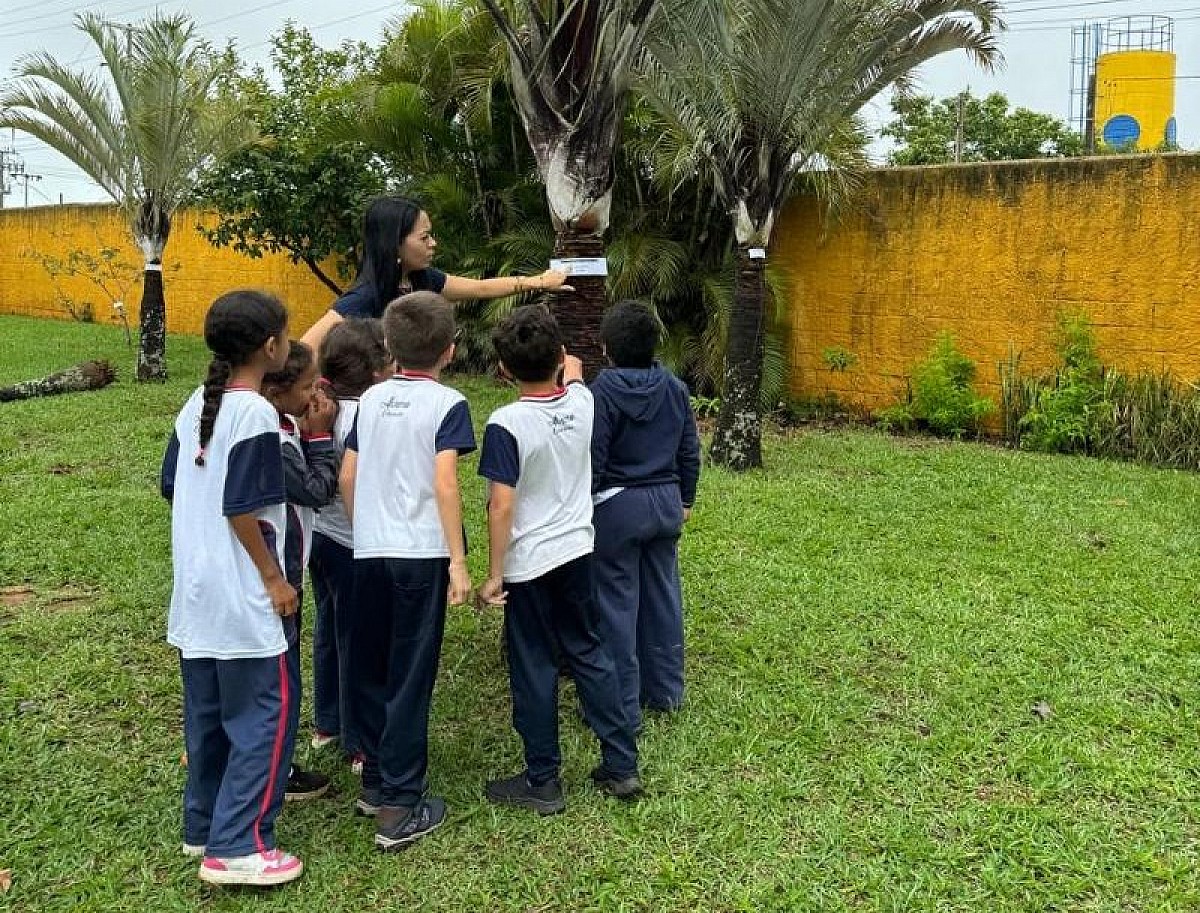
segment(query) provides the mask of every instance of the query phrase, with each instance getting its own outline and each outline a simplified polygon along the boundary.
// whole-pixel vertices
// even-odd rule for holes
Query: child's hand
[[[277,615],[284,617],[292,615],[298,610],[298,595],[296,590],[288,583],[286,579],[281,576],[267,583],[267,591],[272,603],[273,608]]]
[[[305,415],[300,421],[303,431],[309,435],[326,435],[330,433],[334,425],[337,413],[337,403],[322,391],[318,390],[314,395],[310,405]]]
[[[487,606],[505,606],[508,594],[503,589],[503,580],[498,577],[489,577],[478,590],[477,597],[477,603],[480,607]]]
[[[584,375],[582,360],[578,357],[564,352],[564,357],[562,373],[562,381],[564,384],[574,380],[582,380]]]
[[[458,559],[450,562],[447,602],[450,605],[459,605],[467,602],[471,592],[471,583],[465,559]]]

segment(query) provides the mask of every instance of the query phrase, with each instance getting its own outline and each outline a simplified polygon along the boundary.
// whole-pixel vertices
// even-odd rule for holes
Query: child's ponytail
[[[227,382],[232,372],[232,366],[228,360],[220,356],[214,356],[210,362],[207,376],[203,386],[203,407],[201,412],[199,430],[199,450],[195,459],[196,465],[204,466],[207,446],[212,437],[213,431]]]

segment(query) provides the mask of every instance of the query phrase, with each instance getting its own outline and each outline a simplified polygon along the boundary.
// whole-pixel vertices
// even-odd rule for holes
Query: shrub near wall
[[[130,321],[136,328],[141,295],[140,276],[141,260],[119,208],[104,204],[0,210],[0,313],[69,319],[54,282],[32,251],[58,251],[61,257],[73,250],[95,251],[108,247],[117,248],[140,269],[128,290],[125,302]],[[330,306],[333,296],[305,267],[295,265],[282,255],[267,255],[257,261],[228,250],[214,249],[194,228],[206,217],[201,213],[185,210],[177,214],[164,256],[168,331],[179,333],[200,333],[206,308],[218,295],[235,287],[258,287],[276,292],[287,302],[292,315],[292,334],[298,336]],[[95,297],[95,288],[83,277],[59,279],[62,292],[80,302]],[[113,317],[97,308],[96,319],[108,323]]]

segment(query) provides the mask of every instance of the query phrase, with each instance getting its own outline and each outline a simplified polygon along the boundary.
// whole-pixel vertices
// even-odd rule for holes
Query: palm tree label
[[[748,253],[749,258],[753,260],[765,260],[767,256],[766,248],[756,247],[749,248]]]
[[[567,273],[570,276],[608,276],[607,259],[604,257],[567,257],[551,259],[550,264],[551,269]]]

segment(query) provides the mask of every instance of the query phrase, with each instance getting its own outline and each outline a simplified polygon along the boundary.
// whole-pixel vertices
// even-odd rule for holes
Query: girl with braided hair
[[[260,393],[265,374],[283,369],[288,355],[287,311],[276,297],[259,291],[234,291],[217,298],[205,317],[205,340],[213,355],[206,380],[181,409],[162,465],[161,490],[172,506],[173,588],[169,612],[167,641],[180,650],[188,772],[184,796],[184,853],[202,858],[198,877],[214,884],[276,885],[300,876],[303,863],[275,847],[274,824],[283,800],[293,747],[292,704],[297,698],[288,674],[284,620],[297,611],[297,594],[284,575],[286,494],[277,410]]]

